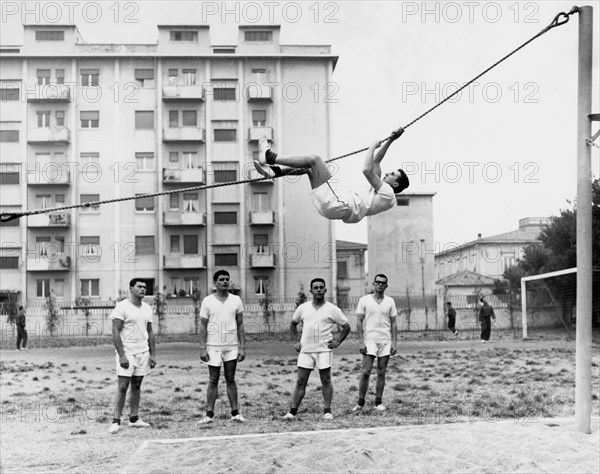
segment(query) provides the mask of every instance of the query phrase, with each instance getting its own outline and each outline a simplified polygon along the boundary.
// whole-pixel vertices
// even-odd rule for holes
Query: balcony
[[[71,224],[71,214],[67,211],[57,211],[53,212],[27,216],[28,222],[27,224],[29,228],[69,228]]]
[[[275,268],[275,255],[270,253],[251,253],[250,256],[250,268]]]
[[[205,99],[204,87],[200,85],[165,85],[162,90],[162,95],[163,101],[204,101]]]
[[[195,226],[206,226],[206,214],[204,211],[200,212],[193,212],[171,211],[165,211],[163,214],[163,226],[186,226],[190,225]]]
[[[273,131],[272,127],[256,126],[258,127],[249,127],[249,136],[248,140],[252,142],[257,141],[264,135],[268,140],[273,140]]]
[[[245,96],[249,102],[273,102],[273,86],[261,84],[254,83],[250,83],[246,85],[244,93]]]
[[[246,179],[250,179],[250,180],[262,178],[264,177],[252,166],[254,165],[249,165],[253,167],[252,168],[248,167],[246,170]],[[265,184],[272,185],[274,184],[274,179],[263,179],[260,181],[251,182],[250,184],[263,185]]]
[[[52,255],[40,255],[27,258],[27,271],[69,271],[71,261],[70,257],[65,255],[62,253],[56,253]]]
[[[274,211],[250,211],[250,225],[275,225],[275,218],[274,220],[275,215]]]
[[[173,184],[184,183],[190,183],[205,184],[205,173],[203,168],[199,167],[200,168],[177,169],[173,169],[163,168],[163,183],[169,183]]]
[[[167,254],[163,256],[164,268],[167,269],[201,269],[206,268],[206,259],[204,255],[195,255],[173,254]]]
[[[36,166],[35,170],[27,172],[27,181],[28,185],[70,185],[71,183],[70,171],[66,167],[66,165],[59,163],[51,163],[53,164],[40,167]]]
[[[70,130],[66,127],[38,127],[36,128],[29,128],[27,140],[30,143],[44,143],[67,144],[70,142]]]
[[[205,142],[205,129],[201,127],[171,127],[163,129],[163,142],[172,142],[176,141],[187,142]]]
[[[36,84],[35,90],[32,91],[26,90],[25,93],[28,102],[37,103],[66,103],[70,102],[70,88],[63,84],[50,84],[42,85]]]

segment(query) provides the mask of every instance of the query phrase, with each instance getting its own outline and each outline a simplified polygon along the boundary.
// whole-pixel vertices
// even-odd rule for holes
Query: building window
[[[170,110],[169,113],[169,127],[171,128],[175,128],[179,126],[179,111],[175,110]]]
[[[36,282],[36,296],[39,297],[44,298],[50,296],[50,279],[37,279]]]
[[[55,278],[53,287],[54,293],[55,297],[64,297],[65,280],[63,279],[56,279]]]
[[[237,180],[237,162],[213,162],[214,182],[217,183],[221,183],[232,182]]]
[[[154,236],[135,236],[135,243],[136,255],[150,255],[155,254]]]
[[[154,69],[135,69],[135,78],[139,85],[143,88],[154,88]]]
[[[169,151],[169,168],[172,169],[179,169],[179,152],[175,151],[171,151],[170,153]]]
[[[37,196],[36,194],[36,199],[37,207],[41,209],[46,209],[52,207],[51,195],[42,194],[38,194]]]
[[[256,253],[266,253],[268,246],[268,234],[254,234],[253,238],[253,242],[255,249]]]
[[[64,41],[64,34],[65,34],[64,30],[36,30],[36,41]]]
[[[63,111],[55,111],[55,115],[56,125],[58,127],[64,127],[65,125],[65,112]]]
[[[154,206],[155,208],[154,199],[152,195],[147,197],[140,197],[135,200],[135,204],[136,212],[154,212]],[[136,196],[142,196],[142,194],[136,194]]]
[[[170,252],[173,253],[179,253],[180,251],[180,236],[178,235],[171,235],[170,238]]]
[[[266,126],[267,111],[265,110],[253,110],[252,113],[252,118],[253,126],[257,127]]]
[[[260,295],[264,295],[269,287],[269,278],[266,276],[256,276],[254,277],[255,281],[255,294]]]
[[[199,251],[198,236],[196,235],[183,235],[183,253],[190,255],[198,255]]]
[[[0,130],[0,142],[19,142],[19,131],[17,130]]]
[[[169,69],[168,72],[168,85],[174,85],[177,83],[178,73],[178,69]]]
[[[154,154],[145,152],[146,153],[135,153],[136,160],[136,164],[138,168],[138,170],[143,171],[154,171]]]
[[[233,211],[225,211],[227,212],[219,211],[215,211],[214,214],[214,224],[237,224],[237,212]]]
[[[173,41],[197,41],[198,37],[198,33],[195,31],[170,31],[170,40]]]
[[[215,87],[213,91],[214,96],[214,100],[223,101],[236,101],[236,87]]]
[[[193,110],[183,110],[182,113],[182,125],[185,126],[197,126],[197,111]]]
[[[59,84],[64,84],[65,76],[65,70],[63,69],[56,69],[55,71],[56,79],[56,83]]]
[[[49,69],[37,69],[36,73],[37,79],[37,84],[42,85],[46,85],[50,84],[51,80],[51,70]]]
[[[50,126],[50,111],[38,111],[37,114],[37,124],[38,128],[49,128]]]
[[[238,266],[238,253],[215,253],[215,266]]]
[[[83,256],[98,257],[101,255],[100,242],[100,236],[80,236],[81,254]]]
[[[0,256],[0,269],[18,269],[19,267],[19,259],[18,257],[14,257]]]
[[[182,164],[182,169],[199,169],[200,165],[198,159],[197,153],[195,152],[184,151],[182,154],[183,163]]]
[[[260,211],[271,210],[272,206],[270,204],[269,194],[265,192],[254,192],[252,195],[252,209],[255,211]]]
[[[15,184],[20,184],[20,164],[16,163],[4,163],[0,165],[0,184],[4,185]]]
[[[237,129],[214,129],[214,142],[237,142]]]
[[[409,206],[409,198],[398,196],[396,196],[396,202],[398,206]]]
[[[87,153],[80,153],[81,173],[84,181],[89,182],[97,182],[101,174],[101,170],[99,162],[99,153],[93,152]]]
[[[96,297],[100,296],[99,289],[99,279],[81,279],[80,281],[81,297]]]
[[[182,72],[183,85],[196,85],[196,69],[183,69]]]
[[[258,41],[265,42],[272,41],[272,31],[246,31],[245,34],[245,41]]]
[[[0,88],[0,101],[3,103],[9,101],[16,101],[20,100],[20,92],[17,86],[13,87],[4,85],[4,87]]]
[[[81,86],[99,86],[99,69],[81,69],[80,73],[81,81]]]
[[[81,127],[83,128],[99,128],[99,111],[80,111]]]
[[[337,278],[340,279],[347,279],[348,277],[348,262],[346,261],[338,261],[337,264]]]
[[[198,291],[199,281],[200,280],[196,277],[184,277],[184,291],[185,289],[187,295],[191,295]]]
[[[154,129],[154,111],[135,111],[135,129]]]
[[[183,212],[198,212],[199,208],[198,193],[183,193]]]
[[[179,195],[174,193],[170,195],[169,200],[169,209],[172,211],[176,211],[180,209]]]
[[[100,200],[100,194],[80,194],[80,203],[83,204],[88,203],[95,202]],[[89,206],[81,207],[79,212],[86,213],[99,213],[100,208],[99,204]]]

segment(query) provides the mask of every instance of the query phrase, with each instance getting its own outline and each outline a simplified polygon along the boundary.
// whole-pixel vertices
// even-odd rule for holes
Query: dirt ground
[[[500,340],[489,344],[461,341],[404,341],[398,355],[390,361],[384,400],[389,409],[382,414],[372,410],[374,380],[372,376],[365,415],[352,414],[361,359],[354,340],[347,341],[335,352],[333,372],[335,420],[322,421],[322,398],[317,375],[312,376],[296,423],[284,423],[279,418],[287,411],[295,379],[295,353],[289,342],[250,342],[247,359],[237,367],[241,411],[248,421],[242,425],[231,423],[223,384],[217,406],[217,422],[204,428],[196,423],[204,415],[207,374],[194,343],[160,343],[157,347],[158,367],[144,380],[140,416],[153,426],[145,429],[126,428],[116,435],[108,435],[115,386],[114,353],[110,344],[90,347],[44,348],[23,352],[7,349],[0,351],[0,393],[2,424],[0,471],[5,472],[355,472],[597,472],[600,461],[598,426],[600,379],[598,345],[593,345],[593,435],[582,434],[574,428],[574,342],[560,337],[539,341]],[[164,439],[189,441],[172,443],[158,442]]]

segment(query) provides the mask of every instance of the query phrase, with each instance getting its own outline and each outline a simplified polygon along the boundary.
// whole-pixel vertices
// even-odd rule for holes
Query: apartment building
[[[333,223],[320,218],[309,202],[307,179],[299,177],[225,185],[233,181],[259,178],[251,164],[257,155],[257,138],[266,134],[284,154],[315,153],[330,156],[331,109],[323,96],[316,100],[313,91],[330,83],[337,58],[326,45],[280,45],[280,26],[238,26],[238,44],[212,45],[208,25],[159,25],[156,44],[86,44],[74,25],[24,25],[24,44],[0,46],[0,213],[91,203],[84,207],[39,214],[0,224],[0,300],[13,292],[21,302],[40,302],[51,293],[68,302],[81,297],[107,300],[128,289],[128,281],[135,276],[146,278],[149,289],[158,289],[169,295],[187,296],[198,290],[203,297],[212,290],[212,273],[223,267],[231,273],[235,290],[245,298],[293,296],[316,275],[324,278],[335,295],[335,240]],[[97,205],[95,201],[119,199],[155,193],[163,195]]]

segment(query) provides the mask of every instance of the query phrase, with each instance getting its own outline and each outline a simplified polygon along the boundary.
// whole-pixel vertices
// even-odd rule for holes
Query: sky
[[[118,2],[2,2],[1,44],[19,44],[22,40],[22,23],[75,23],[88,43],[154,43],[157,38],[156,24],[210,24],[212,44],[236,44],[238,25],[281,24],[281,44],[328,44],[339,58],[333,77],[335,92],[332,96],[332,155],[336,156],[368,146],[373,140],[387,137],[392,130],[409,123],[551,23],[557,13],[571,11],[574,1],[434,1],[238,2],[156,1]],[[519,218],[558,215],[562,209],[571,208],[577,193],[577,109],[578,15],[572,15],[569,22],[548,32],[469,86],[461,94],[408,127],[403,136],[391,147],[382,165],[385,170],[403,167],[411,179],[410,192],[436,192],[433,201],[434,241],[438,249],[475,240],[480,232],[485,237],[517,229]],[[361,155],[339,160],[339,178],[350,185],[363,186]],[[337,239],[367,243],[367,228],[366,221],[356,224],[335,223]],[[600,113],[598,49],[596,45],[593,63],[593,113]],[[594,45],[598,42],[600,0],[582,3],[594,7]],[[592,170],[596,178],[600,175],[599,148],[592,148]],[[600,122],[592,126],[592,134],[600,127]]]

